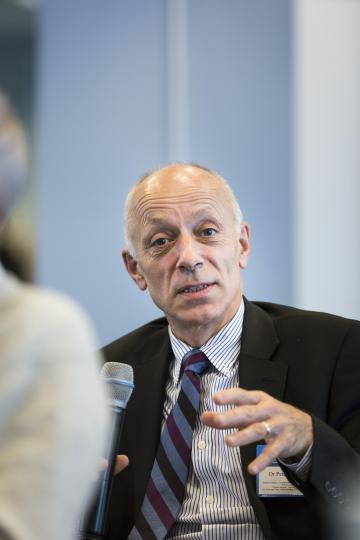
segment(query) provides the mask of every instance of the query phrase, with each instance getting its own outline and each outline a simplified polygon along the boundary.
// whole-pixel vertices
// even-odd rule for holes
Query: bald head
[[[130,253],[135,257],[136,249],[136,232],[142,208],[142,202],[145,196],[147,200],[153,198],[155,210],[157,201],[161,200],[162,195],[166,195],[170,189],[180,200],[185,192],[191,197],[191,188],[194,187],[194,195],[197,186],[202,183],[212,193],[216,192],[229,206],[229,211],[232,212],[236,231],[240,233],[243,218],[241,210],[233,192],[225,179],[215,172],[207,168],[200,165],[187,163],[183,164],[173,164],[151,171],[140,178],[130,191],[127,197],[125,207],[125,238],[127,247]],[[189,199],[189,203],[196,202]]]
[[[20,123],[4,95],[0,93],[0,226],[4,223],[12,208],[16,202],[21,192],[27,176],[27,149],[24,131]]]

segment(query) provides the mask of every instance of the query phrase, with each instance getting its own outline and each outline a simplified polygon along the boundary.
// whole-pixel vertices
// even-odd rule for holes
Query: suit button
[[[330,489],[331,496],[334,498],[337,498],[339,494],[339,493],[338,489],[335,486]]]
[[[328,480],[327,480],[324,485],[326,492],[330,494],[332,489],[332,485],[330,481]]]

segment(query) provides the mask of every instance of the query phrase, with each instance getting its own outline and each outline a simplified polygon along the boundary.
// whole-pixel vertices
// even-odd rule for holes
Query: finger
[[[119,473],[127,467],[129,463],[129,458],[125,455],[117,455],[115,464],[114,473],[115,475]]]
[[[266,445],[264,449],[258,457],[249,464],[248,468],[248,472],[253,475],[254,475],[262,471],[268,466],[276,459],[278,458],[283,449],[284,445],[284,441],[278,436],[271,444]]]
[[[267,409],[258,405],[244,405],[221,412],[217,412],[207,411],[202,414],[201,421],[206,425],[219,429],[237,428],[242,429],[252,424],[259,422],[268,418],[268,413]]]
[[[245,428],[230,434],[225,437],[225,442],[228,446],[233,447],[238,446],[242,446],[265,439],[266,433],[266,429],[262,422],[251,424],[251,425]]]
[[[100,463],[100,472],[103,472],[107,469],[108,465],[108,460],[104,458],[101,458]]]
[[[213,400],[216,404],[221,405],[233,405],[252,404],[256,404],[260,402],[266,394],[264,392],[255,390],[249,391],[242,388],[232,388],[224,390],[218,392],[213,395]]]
[[[203,423],[208,426],[218,429],[223,429],[236,428],[240,429],[245,426],[242,425],[242,417],[236,409],[232,409],[224,412],[216,412],[206,411],[202,414],[200,418]]]

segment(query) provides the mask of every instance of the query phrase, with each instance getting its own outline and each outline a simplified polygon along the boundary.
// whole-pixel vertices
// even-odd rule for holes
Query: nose
[[[182,272],[194,272],[202,267],[203,261],[200,251],[200,247],[194,238],[192,238],[190,234],[178,239],[178,253],[177,268]]]

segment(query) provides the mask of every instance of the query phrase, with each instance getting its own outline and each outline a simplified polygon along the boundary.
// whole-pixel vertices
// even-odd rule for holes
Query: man
[[[128,272],[141,291],[148,290],[153,300],[166,317],[152,322],[105,347],[107,360],[129,363],[134,367],[135,390],[128,407],[121,451],[129,457],[130,465],[116,478],[110,514],[108,540],[143,538],[196,539],[262,539],[303,540],[327,538],[329,515],[350,504],[349,475],[359,475],[360,421],[360,323],[331,315],[307,312],[280,305],[250,302],[244,297],[241,271],[247,264],[249,253],[249,227],[229,186],[219,175],[203,167],[189,164],[175,164],[145,175],[131,190],[126,203],[126,248],[122,255]],[[180,391],[181,363],[193,348],[206,354],[210,367],[202,374],[199,411],[192,435],[191,458],[182,502],[174,518],[165,519],[158,508],[157,491],[163,493],[161,501],[166,511],[172,508],[173,494],[158,488],[159,476],[168,477],[160,462],[172,463],[174,458],[164,451],[167,426]],[[173,454],[181,451],[173,445]]]
[[[0,540],[69,540],[75,537],[80,518],[96,477],[106,437],[106,404],[98,374],[100,359],[96,352],[96,343],[92,327],[80,308],[75,303],[59,294],[23,284],[0,266],[0,533]],[[27,162],[25,138],[22,128],[4,96],[0,94],[0,232],[4,229],[9,214],[19,195],[26,176]]]

